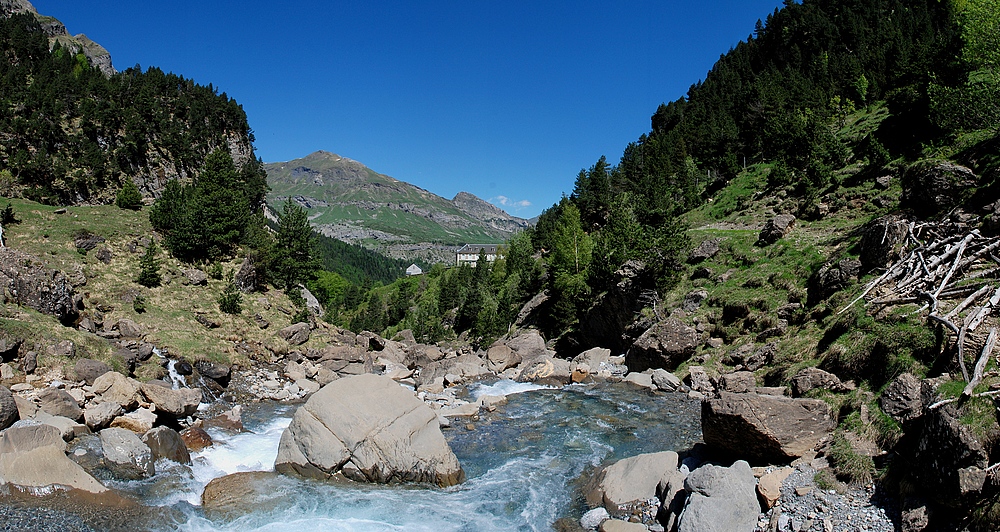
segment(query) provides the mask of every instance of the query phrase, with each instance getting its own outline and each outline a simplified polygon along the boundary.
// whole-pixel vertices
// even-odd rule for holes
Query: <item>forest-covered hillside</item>
[[[52,50],[35,14],[23,13],[0,17],[0,192],[52,204],[109,203],[126,180],[133,180],[146,197],[158,195],[170,178],[190,178],[211,151],[225,146],[240,165],[253,159],[253,136],[242,107],[233,99],[211,87],[153,67],[144,70],[138,65],[109,76],[90,64],[84,54],[55,44]]]

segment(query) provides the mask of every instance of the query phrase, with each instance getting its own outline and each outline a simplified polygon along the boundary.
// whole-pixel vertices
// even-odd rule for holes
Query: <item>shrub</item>
[[[240,314],[242,311],[242,295],[234,283],[230,282],[218,300],[220,310],[225,313],[233,315]]]
[[[208,270],[208,274],[212,279],[219,280],[223,279],[223,266],[219,263],[214,263]]]
[[[13,208],[12,204],[8,202],[5,208],[0,213],[0,224],[5,225],[3,226],[19,223],[19,221],[16,217]]]
[[[133,310],[137,313],[144,313],[146,310],[146,303],[145,296],[141,294],[137,294],[133,300]]]
[[[117,193],[115,202],[118,207],[122,209],[139,210],[142,206],[142,196],[134,182],[130,179],[126,179],[124,184]]]

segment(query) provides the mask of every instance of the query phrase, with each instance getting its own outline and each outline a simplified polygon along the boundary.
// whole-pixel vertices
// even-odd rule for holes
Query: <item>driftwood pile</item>
[[[911,222],[900,246],[899,259],[889,266],[881,276],[867,284],[862,294],[840,311],[840,314],[863,299],[875,314],[890,307],[905,304],[920,304],[914,314],[927,313],[928,319],[941,324],[955,335],[958,360],[966,386],[962,396],[972,396],[974,388],[982,379],[984,370],[998,339],[997,328],[991,328],[974,368],[971,379],[966,366],[965,349],[968,336],[981,326],[991,313],[1000,313],[1000,237],[986,237],[962,224],[926,222]]]

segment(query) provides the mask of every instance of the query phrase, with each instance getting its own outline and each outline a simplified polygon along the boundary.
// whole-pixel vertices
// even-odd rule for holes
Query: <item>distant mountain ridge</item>
[[[342,240],[375,249],[393,258],[420,259],[430,262],[448,260],[454,247],[467,243],[499,243],[528,226],[527,220],[512,216],[493,205],[467,192],[461,192],[449,200],[414,185],[374,171],[361,163],[326,151],[317,151],[305,157],[291,161],[265,164],[271,189],[268,199],[271,203],[282,203],[290,198],[309,211],[310,220],[318,232]]]

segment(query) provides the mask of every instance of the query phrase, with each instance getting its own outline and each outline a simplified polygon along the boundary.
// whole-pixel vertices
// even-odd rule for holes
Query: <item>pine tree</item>
[[[279,225],[270,263],[270,271],[276,286],[287,291],[312,278],[321,265],[313,255],[314,237],[305,209],[291,201],[287,201],[279,218]]]
[[[220,310],[225,313],[233,315],[242,313],[242,295],[234,282],[230,281],[227,285],[224,291],[220,296],[218,300]]]
[[[160,262],[156,256],[158,252],[158,247],[155,242],[151,242],[146,251],[140,260],[140,272],[136,282],[141,285],[150,288],[159,286],[161,283],[161,277],[159,272]]]

